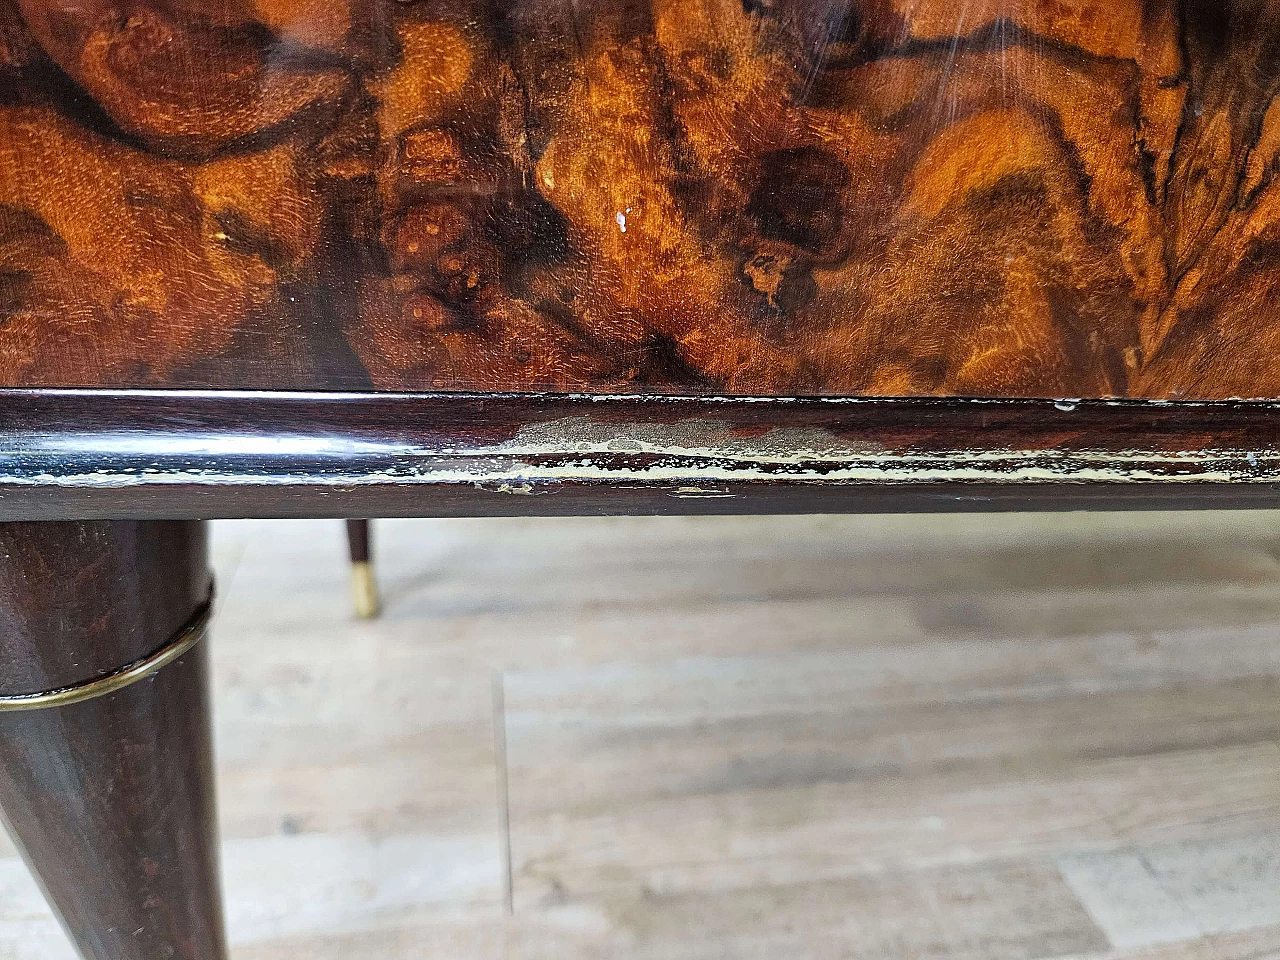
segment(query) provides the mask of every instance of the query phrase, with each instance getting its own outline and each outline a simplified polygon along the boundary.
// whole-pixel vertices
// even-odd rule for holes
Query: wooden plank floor
[[[214,635],[218,741],[229,919],[235,960],[824,960],[874,958],[1221,960],[1280,956],[1280,513],[1159,515],[425,521],[379,523],[375,532],[387,610],[378,623],[350,617],[340,524],[239,522],[214,525],[221,600]],[[70,960],[71,954],[12,849],[0,838],[0,960]]]

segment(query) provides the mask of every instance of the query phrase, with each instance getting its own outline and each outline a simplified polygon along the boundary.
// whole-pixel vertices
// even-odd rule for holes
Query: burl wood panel
[[[677,393],[1199,398],[1280,397],[1280,108],[1280,1],[1245,0],[0,0],[0,385],[138,385]]]

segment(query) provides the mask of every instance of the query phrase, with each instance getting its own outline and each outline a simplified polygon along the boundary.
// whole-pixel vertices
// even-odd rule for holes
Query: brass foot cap
[[[360,619],[371,619],[377,617],[380,611],[380,599],[372,565],[370,562],[352,562],[351,569],[353,602],[356,614]]]

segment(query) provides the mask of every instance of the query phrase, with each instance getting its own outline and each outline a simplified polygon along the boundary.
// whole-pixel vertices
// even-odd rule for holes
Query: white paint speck
[[[622,233],[625,233],[627,229],[626,224],[626,215],[620,211],[615,214],[615,219]]]

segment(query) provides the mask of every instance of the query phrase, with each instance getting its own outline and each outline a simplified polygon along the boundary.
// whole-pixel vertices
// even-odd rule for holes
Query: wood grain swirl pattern
[[[795,395],[1220,398],[1280,396],[1280,326],[1270,320],[1280,298],[1280,3],[1268,0],[181,0],[0,0],[0,384]]]

